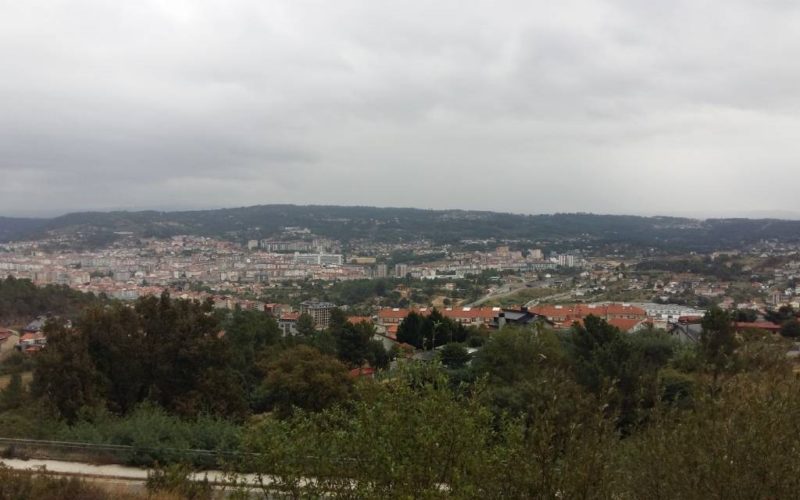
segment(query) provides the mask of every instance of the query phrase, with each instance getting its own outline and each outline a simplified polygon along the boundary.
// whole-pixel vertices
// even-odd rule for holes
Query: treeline
[[[72,318],[78,316],[83,309],[90,305],[106,301],[105,297],[98,297],[91,293],[83,293],[72,289],[65,285],[49,285],[38,287],[29,280],[25,279],[18,279],[10,276],[5,279],[0,279],[0,325],[8,325],[26,323],[37,316],[45,314],[52,314]]]
[[[409,365],[389,384],[357,385],[353,404],[313,413],[299,413],[285,420],[266,419],[252,426],[244,436],[244,449],[258,454],[241,467],[270,473],[281,487],[295,495],[371,498],[581,498],[620,499],[663,498],[795,498],[800,481],[800,465],[789,458],[800,445],[800,401],[796,397],[800,384],[785,357],[786,342],[760,333],[738,338],[728,315],[716,308],[703,319],[704,336],[698,345],[683,345],[657,331],[628,336],[593,316],[568,334],[507,328],[491,337],[470,363],[457,368],[432,365]]]
[[[800,466],[792,458],[800,447],[800,384],[786,356],[790,341],[760,331],[736,335],[731,315],[714,307],[702,320],[703,333],[698,344],[682,344],[658,330],[627,335],[592,315],[568,332],[508,327],[486,336],[434,315],[410,320],[407,330],[426,348],[442,345],[432,363],[405,361],[377,381],[353,379],[347,371],[366,362],[385,367],[391,355],[371,339],[370,326],[350,323],[337,311],[329,331],[315,331],[304,316],[297,337],[281,338],[272,318],[253,312],[218,313],[207,304],[161,298],[140,299],[133,308],[116,305],[88,310],[72,330],[53,325],[54,343],[38,354],[31,392],[16,386],[14,399],[4,393],[0,427],[31,435],[135,445],[150,450],[162,447],[195,447],[245,453],[228,464],[236,470],[268,474],[286,494],[294,497],[399,498],[794,498],[800,484]],[[137,457],[138,462],[177,460],[166,451]],[[470,356],[467,344],[481,347]]]
[[[715,259],[710,257],[698,258],[664,259],[649,260],[638,263],[636,266],[636,271],[664,271],[674,273],[688,273],[712,276],[724,281],[729,281],[743,278],[744,271],[742,264],[735,260],[723,255]]]
[[[424,239],[439,243],[457,244],[464,240],[548,240],[554,242],[581,239],[591,240],[600,245],[607,244],[662,249],[670,252],[695,251],[711,251],[722,248],[732,248],[769,239],[787,242],[798,242],[800,221],[761,219],[712,219],[703,221],[668,217],[649,217],[571,213],[540,215],[526,215],[479,211],[327,206],[262,205],[258,206],[214,210],[167,212],[96,212],[74,213],[50,219],[26,220],[0,218],[0,238],[22,239],[42,236],[48,232],[73,235],[77,232],[101,242],[119,232],[130,232],[142,237],[168,237],[181,234],[203,235],[243,241],[279,235],[286,226],[308,227],[314,234],[344,241],[365,240],[384,242],[406,242]]]
[[[391,355],[380,342],[373,340],[374,328],[368,323],[351,324],[339,310],[333,312],[330,329],[317,332],[308,316],[300,317],[297,336],[283,337],[273,317],[257,311],[215,311],[211,302],[173,300],[166,294],[141,298],[131,306],[120,303],[88,308],[69,328],[63,321],[49,321],[44,329],[49,345],[34,358],[34,370],[30,396],[68,423],[78,422],[85,416],[102,410],[121,416],[129,415],[143,404],[154,405],[172,415],[187,418],[209,415],[240,422],[253,413],[276,411],[289,416],[294,407],[318,409],[347,398],[353,382],[347,370],[369,363],[376,368],[387,368]],[[307,391],[317,391],[312,398]]]

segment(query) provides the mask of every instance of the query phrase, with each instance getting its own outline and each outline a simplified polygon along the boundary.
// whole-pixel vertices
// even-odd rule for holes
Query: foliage
[[[82,408],[97,405],[102,402],[101,377],[89,352],[89,343],[86,335],[76,334],[61,321],[50,321],[45,325],[44,332],[48,339],[48,346],[36,358],[34,376],[30,390],[34,396],[41,398],[54,408],[59,415],[71,423],[76,420]]]
[[[281,332],[275,319],[270,316],[259,311],[243,310],[237,308],[223,321],[222,326],[225,332],[225,340],[230,344],[231,358],[231,366],[243,381],[245,393],[250,395],[260,381],[260,377],[256,363],[266,353],[276,348],[281,340]]]
[[[290,416],[296,408],[312,411],[320,411],[331,406],[348,401],[352,396],[352,382],[346,367],[335,358],[321,353],[314,348],[306,345],[299,345],[285,351],[277,358],[264,360],[262,367],[264,378],[260,391],[262,395],[261,408],[274,410],[278,416],[284,418]]]
[[[729,368],[736,345],[735,333],[730,315],[726,312],[717,307],[712,307],[704,316],[701,323],[703,329],[700,340],[700,349],[706,363],[711,367],[715,380],[725,370]]]
[[[607,459],[603,444],[614,435],[602,433],[603,427],[586,421],[569,432],[562,432],[559,419],[566,416],[543,411],[529,422],[518,419],[502,419],[498,427],[487,408],[482,405],[480,395],[461,396],[450,391],[437,367],[431,367],[424,373],[405,373],[387,386],[364,386],[352,410],[334,409],[315,415],[300,413],[287,421],[264,420],[247,433],[246,449],[259,455],[245,464],[267,475],[294,496],[315,496],[324,492],[334,497],[363,498],[553,498],[563,494],[571,498],[592,494],[598,497],[607,489]],[[570,424],[587,416],[582,414],[573,414]]]
[[[316,331],[316,326],[313,317],[306,313],[302,313],[298,318],[296,325],[297,335],[302,338],[311,338],[315,335]]]
[[[79,233],[92,245],[106,244],[114,238],[114,232],[127,231],[146,237],[166,237],[184,234],[215,236],[240,241],[279,235],[286,226],[308,227],[314,234],[347,242],[362,239],[380,242],[411,242],[425,240],[441,243],[458,243],[464,240],[528,240],[535,239],[564,240],[587,239],[598,243],[623,244],[648,248],[661,248],[672,252],[689,250],[710,251],[771,239],[786,242],[798,241],[800,222],[785,220],[713,219],[702,221],[669,217],[648,217],[567,213],[544,215],[524,215],[479,211],[327,206],[300,206],[283,204],[212,210],[168,212],[145,211],[139,212],[105,212],[75,213],[42,220],[0,218],[0,238],[32,239],[46,230],[53,234],[74,236]]]
[[[444,366],[455,369],[462,368],[467,364],[470,359],[470,356],[466,348],[462,344],[456,343],[448,343],[441,348],[440,355],[441,362]]]
[[[792,319],[787,321],[781,326],[780,333],[782,336],[793,339],[797,339],[800,335],[800,322],[796,319]]]
[[[98,444],[126,445],[134,448],[132,455],[126,458],[128,463],[136,465],[150,465],[192,460],[199,464],[214,465],[215,461],[212,456],[209,464],[209,457],[197,457],[184,454],[177,450],[208,450],[218,452],[231,452],[238,449],[241,437],[241,428],[234,423],[224,419],[203,415],[193,419],[185,419],[169,414],[163,409],[150,404],[143,404],[135,409],[131,414],[123,417],[114,416],[105,411],[85,412],[80,421],[71,426],[61,428],[54,436],[58,440],[84,442]]]
[[[467,337],[467,329],[461,324],[449,318],[444,317],[435,307],[426,317],[414,311],[410,312],[406,319],[398,326],[397,341],[407,343],[419,349],[431,349],[452,342],[464,342]]]
[[[248,412],[243,387],[234,371],[230,344],[219,335],[219,326],[211,311],[211,304],[171,299],[166,293],[159,297],[140,298],[132,309],[118,303],[106,308],[90,308],[79,318],[76,328],[70,329],[60,322],[49,322],[45,330],[49,345],[37,356],[32,387],[33,394],[51,403],[61,416],[74,422],[81,408],[102,405],[115,412],[126,413],[143,401],[152,401],[180,415],[193,416],[203,413],[240,417]]]
[[[210,500],[214,498],[213,488],[206,478],[200,481],[193,480],[192,476],[193,472],[191,468],[183,464],[174,464],[169,466],[157,468],[148,472],[146,486],[149,493],[167,493],[174,494],[183,499],[190,500]]]
[[[74,478],[59,478],[40,475],[36,476],[29,473],[10,469],[4,465],[0,464],[0,499],[17,500],[35,499],[40,500],[60,500],[67,498],[82,500],[108,500],[112,496],[96,486],[91,485]]]
[[[777,310],[768,310],[765,315],[766,320],[777,324],[781,324],[792,319],[795,319],[796,314],[792,306],[788,305],[780,306]]]
[[[47,285],[39,288],[28,279],[17,279],[10,276],[5,279],[0,279],[0,324],[25,323],[40,315],[51,314],[72,318],[77,316],[84,307],[101,302],[99,298],[90,293],[86,294],[72,289],[65,285]]]
[[[787,458],[795,455],[800,445],[800,401],[796,396],[800,384],[795,377],[761,373],[733,379],[714,397],[706,396],[695,403],[692,411],[671,410],[658,414],[646,429],[619,444],[618,476],[620,480],[620,498],[697,499],[795,498],[800,487],[800,478],[796,461]]]

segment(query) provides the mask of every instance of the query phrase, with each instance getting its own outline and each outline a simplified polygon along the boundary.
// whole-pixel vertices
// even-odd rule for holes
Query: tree
[[[470,359],[468,351],[462,344],[456,343],[448,343],[441,348],[440,356],[442,364],[449,368],[456,369],[463,368]]]
[[[767,320],[777,324],[781,324],[791,319],[794,319],[796,315],[794,310],[792,306],[786,305],[787,306],[782,306],[777,310],[770,310],[764,315]]]
[[[302,313],[298,318],[296,326],[297,333],[299,337],[306,338],[311,338],[315,335],[316,331],[316,326],[313,317],[306,313]]]
[[[735,334],[730,315],[718,307],[714,306],[707,312],[702,319],[701,350],[707,362],[720,369],[726,364],[733,353],[735,348]]]
[[[750,309],[739,309],[734,312],[734,320],[738,322],[754,322],[757,320],[758,314],[756,310]]]
[[[782,336],[793,339],[800,337],[800,322],[796,319],[786,321],[781,327],[780,332]]]
[[[335,358],[323,354],[311,346],[300,345],[282,352],[276,357],[262,362],[262,370],[264,377],[261,388],[264,408],[274,410],[279,417],[286,418],[292,414],[295,407],[310,411],[319,411],[351,399],[353,382],[345,366]]]
[[[345,324],[339,327],[335,326],[331,328],[331,334],[335,337],[337,348],[337,354],[340,360],[351,367],[359,367],[370,358],[370,342],[374,334],[374,328],[370,323],[360,322],[355,325],[347,321]]]
[[[424,321],[423,317],[414,311],[411,311],[398,327],[397,340],[402,343],[406,343],[418,348],[422,348],[422,326]]]
[[[225,332],[224,340],[231,345],[232,367],[243,376],[248,392],[251,392],[259,381],[259,376],[256,364],[262,353],[279,342],[281,333],[278,325],[274,318],[260,311],[245,311],[237,309],[225,319],[222,326]]]
[[[211,303],[172,299],[165,293],[160,297],[145,297],[138,300],[133,308],[118,304],[109,307],[88,309],[78,320],[74,330],[68,329],[61,323],[51,321],[45,326],[49,344],[36,358],[32,391],[56,407],[59,414],[68,420],[75,420],[80,407],[102,404],[115,413],[127,413],[140,403],[148,400],[183,416],[195,417],[203,412],[241,419],[247,412],[245,393],[244,374],[237,373],[230,343],[223,337]]]
[[[718,307],[714,305],[704,316],[701,323],[702,327],[700,342],[700,349],[707,366],[711,367],[713,380],[711,386],[712,395],[719,391],[718,378],[731,364],[736,346],[734,327],[729,314]]]
[[[88,342],[85,334],[67,328],[63,321],[50,321],[45,325],[44,332],[48,339],[48,347],[37,354],[31,390],[34,396],[42,398],[54,408],[58,414],[69,422],[74,422],[82,408],[94,406],[102,402],[101,378],[89,353]]]

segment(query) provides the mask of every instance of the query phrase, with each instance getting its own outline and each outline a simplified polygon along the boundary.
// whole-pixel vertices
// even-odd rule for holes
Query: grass
[[[502,297],[494,298],[481,305],[486,306],[495,306],[506,307],[516,305],[523,305],[529,301],[553,295],[558,294],[559,290],[548,288],[524,288],[516,292]]]

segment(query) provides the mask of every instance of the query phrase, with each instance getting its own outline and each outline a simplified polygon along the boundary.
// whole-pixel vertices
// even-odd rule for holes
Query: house
[[[17,345],[14,347],[21,352],[28,353],[37,352],[45,347],[47,343],[47,338],[43,333],[39,332],[32,333],[28,331],[21,336]]]
[[[621,330],[627,332],[635,329],[647,319],[647,312],[640,307],[627,304],[610,303],[608,304],[584,304],[556,305],[544,304],[535,306],[531,309],[533,313],[547,318],[554,326],[565,328],[576,322],[581,322],[591,314],[605,320],[610,324],[617,327]]]
[[[278,319],[278,325],[281,331],[283,336],[292,336],[297,334],[297,322],[301,314],[302,313],[296,312],[283,312]]]
[[[703,329],[701,323],[702,318],[696,317],[680,317],[677,322],[671,323],[667,333],[677,339],[683,342],[691,342],[695,343],[700,341]]]
[[[459,308],[453,308],[437,309],[443,316],[465,326],[485,326],[489,327],[496,323],[496,319],[502,309],[498,307],[461,307]],[[381,326],[388,327],[391,325],[398,325],[412,312],[425,316],[430,315],[433,309],[425,307],[417,309],[389,308],[385,308],[378,311],[377,318],[377,323]]]
[[[552,322],[543,316],[532,312],[526,307],[522,307],[520,310],[508,309],[502,309],[498,314],[492,324],[493,328],[500,329],[507,325],[517,325],[526,326],[538,323],[552,325]]]

